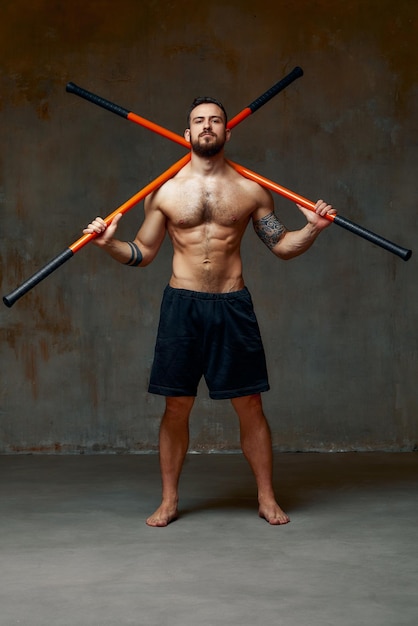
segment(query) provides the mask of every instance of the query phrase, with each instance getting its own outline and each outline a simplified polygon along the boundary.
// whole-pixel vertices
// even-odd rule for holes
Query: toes
[[[286,514],[282,513],[278,514],[274,513],[270,515],[261,511],[260,510],[259,515],[259,516],[264,519],[271,525],[284,525],[290,522],[290,519]]]

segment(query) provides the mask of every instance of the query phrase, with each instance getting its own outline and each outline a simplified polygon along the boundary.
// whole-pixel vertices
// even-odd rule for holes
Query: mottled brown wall
[[[210,3],[119,0],[2,0],[0,27],[0,253],[1,293],[5,295],[80,236],[81,227],[95,214],[109,214],[185,153],[180,147],[64,91],[70,80],[179,133],[185,128],[184,112],[195,94],[211,94],[221,98],[232,116],[298,64],[306,75],[234,130],[228,156],[310,199],[325,197],[345,216],[405,246],[414,248],[417,234],[417,66],[418,5],[410,0],[214,0]],[[284,450],[413,449],[417,442],[417,312],[417,254],[407,263],[333,225],[307,254],[288,263],[279,262],[249,230],[243,245],[247,283],[253,294],[266,345],[272,389],[264,398],[276,447]],[[146,394],[161,292],[170,274],[170,247],[167,241],[156,261],[144,271],[118,266],[90,245],[14,305],[1,310],[0,451],[148,450],[155,449],[163,399]],[[237,426],[228,402],[210,402],[203,384],[192,424],[193,449],[232,449],[238,446]],[[277,212],[291,229],[304,223],[291,202],[276,197]],[[121,235],[131,239],[142,219],[142,204],[124,217]]]

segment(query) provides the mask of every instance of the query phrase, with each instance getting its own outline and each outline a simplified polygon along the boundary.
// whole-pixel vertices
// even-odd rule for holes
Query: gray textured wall
[[[184,112],[195,95],[210,94],[221,98],[232,116],[298,64],[306,75],[234,130],[228,156],[312,200],[325,196],[345,216],[405,246],[415,247],[417,226],[417,4],[408,0],[257,0],[214,0],[210,3],[109,0],[2,0],[0,31],[0,110],[1,293],[5,295],[79,237],[83,225],[97,214],[109,214],[184,154],[180,147],[64,91],[70,80],[179,133],[185,128]],[[306,255],[287,263],[276,260],[249,230],[242,245],[247,283],[252,292],[266,344],[272,390],[263,396],[276,447],[283,450],[413,449],[417,442],[417,272],[418,252],[408,263],[333,225]],[[170,273],[170,246],[168,240],[156,261],[143,271],[118,266],[90,244],[13,306],[1,309],[0,451],[134,451],[155,449],[163,399],[146,394],[161,295]],[[239,445],[237,425],[228,402],[210,402],[203,383],[191,422],[193,449],[235,449]],[[290,229],[304,222],[291,202],[276,196],[276,210]],[[131,238],[142,221],[142,203],[124,216],[121,236]]]

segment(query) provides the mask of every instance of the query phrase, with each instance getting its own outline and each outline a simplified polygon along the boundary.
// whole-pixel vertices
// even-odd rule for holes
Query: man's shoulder
[[[246,177],[234,169],[235,179],[238,185],[247,193],[262,200],[266,199],[271,195],[269,191],[265,187],[253,180]]]
[[[168,207],[179,202],[182,196],[182,189],[185,179],[177,174],[177,175],[165,182],[155,190],[150,193],[145,199],[145,207],[146,211],[162,211],[165,213]]]
[[[171,194],[178,188],[181,183],[180,179],[177,178],[178,174],[172,178],[166,181],[155,190],[148,195],[150,199],[162,198],[167,194]]]
[[[160,186],[158,190],[165,192],[167,191],[171,193],[180,188],[189,181],[193,178],[192,174],[187,166],[186,166],[169,179]]]

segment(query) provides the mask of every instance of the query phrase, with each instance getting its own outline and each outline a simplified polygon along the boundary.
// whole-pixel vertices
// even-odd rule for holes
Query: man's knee
[[[255,394],[251,394],[249,395],[232,398],[231,401],[234,406],[262,406],[261,393],[257,393]]]
[[[234,408],[238,415],[250,413],[254,415],[263,415],[263,410],[262,405],[261,394],[260,393],[256,394],[253,394],[232,399],[231,401]]]
[[[180,397],[166,397],[166,403],[165,416],[171,418],[177,419],[183,417],[188,418],[194,403],[195,397],[182,396]]]

